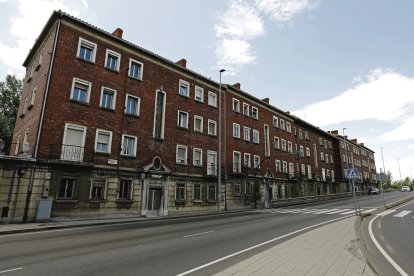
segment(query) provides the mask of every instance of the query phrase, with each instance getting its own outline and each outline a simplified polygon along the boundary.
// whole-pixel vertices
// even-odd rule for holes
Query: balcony
[[[49,160],[58,160],[72,162],[80,162],[78,163],[87,162],[93,162],[94,154],[93,150],[87,150],[83,147],[73,145],[59,144],[53,144],[49,146]]]

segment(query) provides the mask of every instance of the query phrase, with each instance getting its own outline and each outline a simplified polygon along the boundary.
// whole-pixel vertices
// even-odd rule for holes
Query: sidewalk
[[[335,276],[340,275],[364,275],[362,276],[376,275],[366,262],[363,256],[356,237],[354,225],[355,223],[355,217],[351,217],[346,219],[335,222],[308,232],[262,252],[254,256],[236,264],[215,275],[222,276],[234,275],[238,276],[255,275],[287,275],[291,276],[306,275],[312,276],[329,275]]]
[[[355,217],[350,217],[310,231],[282,243],[234,265],[220,272],[216,276],[234,275],[238,276],[255,275],[287,275],[292,276],[307,275],[311,276],[330,275],[334,276],[341,275],[369,276],[376,275],[365,261],[358,243],[355,232]],[[98,225],[133,222],[149,220],[148,218],[138,217],[128,217],[116,219],[74,220],[44,223],[12,224],[0,225],[0,235],[37,231],[78,227],[87,227]]]

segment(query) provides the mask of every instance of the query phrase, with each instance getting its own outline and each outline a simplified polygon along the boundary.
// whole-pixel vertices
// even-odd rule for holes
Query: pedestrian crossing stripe
[[[411,211],[405,210],[393,216],[396,217],[403,217],[407,215],[413,211]]]
[[[273,209],[257,210],[253,212],[279,213],[288,214],[286,213],[296,214],[315,214],[330,215],[334,214],[341,215],[346,215],[351,214],[355,212],[355,209],[339,209],[335,208],[333,209],[327,209],[295,208],[291,208],[287,209],[286,208],[282,208],[278,209]],[[372,209],[365,210],[363,209],[358,209],[359,212],[364,213],[369,213],[374,211],[378,209],[376,208]]]

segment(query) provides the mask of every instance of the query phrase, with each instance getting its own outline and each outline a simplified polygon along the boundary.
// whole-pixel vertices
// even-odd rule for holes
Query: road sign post
[[[346,176],[349,180],[350,182],[352,179],[352,184],[353,194],[355,209],[355,215],[358,216],[358,212],[356,196],[355,187],[355,179],[359,179],[359,173],[357,168],[354,168],[350,169],[346,169]]]

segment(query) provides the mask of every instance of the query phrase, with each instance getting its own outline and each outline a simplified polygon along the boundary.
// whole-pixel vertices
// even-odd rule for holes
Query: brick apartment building
[[[57,10],[51,16],[23,64],[27,69],[13,139],[12,153],[19,156],[25,143],[30,145],[30,155],[35,159],[44,179],[40,180],[42,193],[38,197],[53,199],[52,217],[122,215],[165,216],[169,214],[217,210],[218,193],[221,195],[223,209],[248,208],[255,199],[260,205],[285,198],[337,193],[349,191],[344,181],[341,143],[343,139],[337,132],[327,132],[269,104],[269,99],[259,99],[241,90],[240,84],[223,85],[186,68],[186,59],[172,62],[123,39],[121,28],[109,33]],[[364,178],[373,178],[375,171],[373,152],[357,142],[345,139],[354,152],[347,152],[352,164],[362,169]],[[222,176],[223,184],[218,192],[219,114],[220,99],[223,119],[221,131],[223,135]]]

